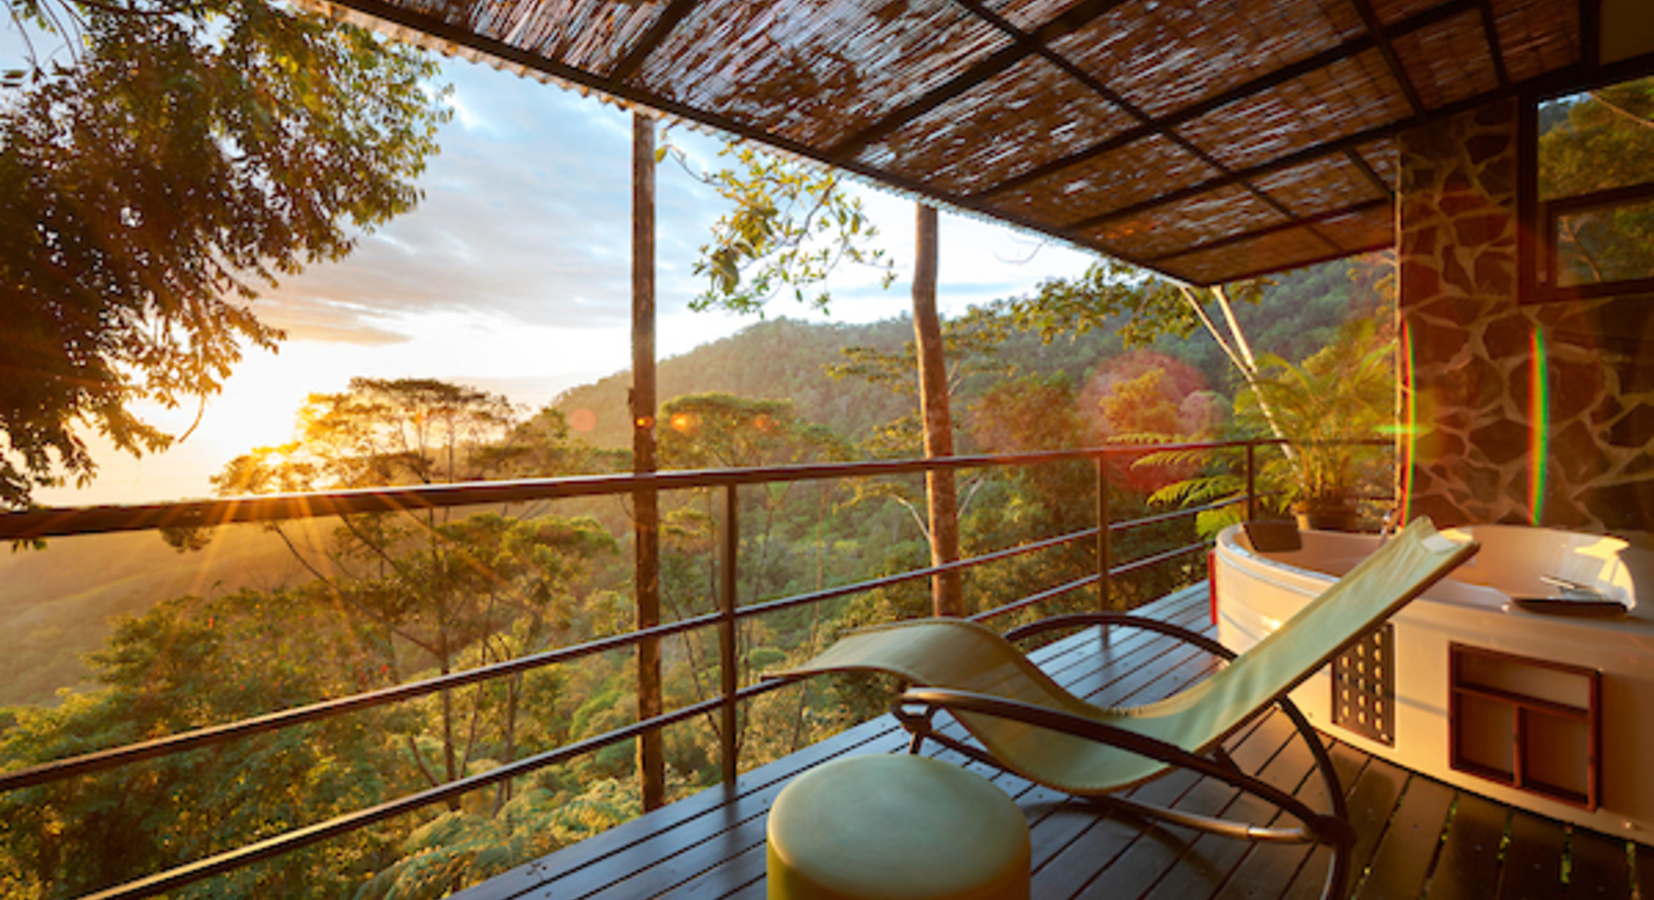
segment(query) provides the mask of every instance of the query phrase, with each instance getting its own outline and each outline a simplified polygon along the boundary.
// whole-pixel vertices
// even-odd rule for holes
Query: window
[[[1643,78],[1553,99],[1541,104],[1538,111],[1538,186],[1542,212],[1544,263],[1539,274],[1541,299],[1563,299],[1654,291],[1654,78]]]

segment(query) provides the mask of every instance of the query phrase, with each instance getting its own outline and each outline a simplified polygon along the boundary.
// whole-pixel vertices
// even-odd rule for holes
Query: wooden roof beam
[[[1484,35],[1494,67],[1497,80],[1500,88],[1508,88],[1510,82],[1500,42],[1497,33],[1495,18],[1491,0],[1479,0],[1478,4]]]
[[[1235,234],[1152,257],[1146,260],[1152,267],[1205,251],[1219,249],[1303,227],[1308,227],[1345,216],[1369,211],[1390,205],[1392,198],[1386,197],[1356,204],[1250,231]],[[1317,231],[1317,236],[1327,239]]]
[[[1047,33],[1045,27],[1032,34],[1023,31],[978,0],[954,0],[979,17],[1015,39],[1019,45],[1025,46],[1109,102],[1139,121],[1143,126],[1173,142],[1182,150],[1218,172],[1229,175],[1230,168],[1167,125],[1156,120],[1123,96],[1049,47],[1044,41],[1076,30],[1084,23],[1076,18],[1060,30]],[[1244,188],[1260,201],[1284,217],[1294,218],[1293,212],[1266,192],[1249,182],[1243,182]],[[1317,232],[1317,236],[1334,248],[1338,245]],[[1062,16],[1047,25],[1065,22]],[[1097,16],[1103,12],[1100,8],[1094,11]]]
[[[1394,248],[1394,242],[1392,238],[1379,243],[1344,249],[1334,253],[1305,260],[1292,264],[1291,268],[1299,269],[1366,253]],[[1282,271],[1281,266],[1270,266],[1231,275],[1222,280],[1226,283],[1243,281]],[[1210,286],[1207,284],[1197,284],[1197,286]]]
[[[985,199],[1020,188],[1067,168],[1099,157],[1143,138],[1167,131],[1223,106],[1272,89],[1286,82],[1376,47],[1376,40],[1371,34],[1364,34],[1314,55],[1249,81],[1145,124],[1129,129],[1075,154],[1052,161],[974,195],[972,199]],[[1449,0],[1393,25],[1386,30],[1391,36],[1409,34],[1475,7],[1477,0]]]
[[[1392,197],[1395,192],[1394,188],[1377,173],[1355,149],[1351,148],[1344,151],[1344,155],[1358,171],[1378,192],[1382,196],[1386,198]]]
[[[1394,78],[1400,87],[1415,115],[1421,114],[1426,110],[1421,98],[1376,14],[1367,0],[1350,0],[1351,5],[1355,8],[1362,19],[1369,35],[1373,37],[1379,50]]]
[[[1342,154],[1366,144],[1386,140],[1401,132],[1446,119],[1477,108],[1508,95],[1509,91],[1493,91],[1486,94],[1471,97],[1439,108],[1424,115],[1386,124],[1322,143],[1308,146],[1287,155],[1235,172],[1217,177],[1123,207],[1095,215],[1061,226],[1060,231],[1071,234],[1091,229],[1109,222],[1131,217],[1158,207],[1186,200],[1210,191],[1254,180],[1334,154]]]
[[[969,68],[965,73],[936,88],[827,150],[825,156],[835,161],[851,158],[867,146],[973,88],[997,76],[1029,56],[1047,50],[1047,44],[1080,29],[1094,19],[1123,4],[1126,0],[1085,0],[1030,34],[1000,20],[988,19],[974,2],[961,3],[978,16],[1000,26],[1014,41],[1011,45]]]
[[[671,0],[649,30],[626,55],[609,75],[616,82],[626,81],[640,70],[654,50],[658,48],[696,5],[699,0]]]

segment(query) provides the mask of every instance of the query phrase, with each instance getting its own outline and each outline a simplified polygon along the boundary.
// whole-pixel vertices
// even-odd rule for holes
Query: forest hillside
[[[910,318],[900,317],[867,324],[817,324],[782,318],[759,321],[736,334],[658,363],[658,397],[717,392],[752,398],[790,399],[805,418],[852,440],[864,439],[875,428],[906,413],[910,403],[883,387],[853,378],[835,379],[826,374],[827,367],[845,362],[843,348],[861,346],[892,353],[914,338]],[[1239,304],[1236,315],[1257,350],[1297,360],[1326,344],[1339,325],[1352,315],[1366,314],[1374,300],[1371,283],[1382,276],[1376,264],[1339,260],[1275,276],[1258,305]],[[1022,375],[1063,375],[1078,389],[1106,362],[1125,352],[1118,337],[1106,329],[1047,343],[1028,331],[1010,334],[997,355]],[[553,401],[586,440],[602,448],[629,449],[631,439],[627,402],[631,370],[622,370],[594,383],[569,389]],[[1232,374],[1220,350],[1206,334],[1197,332],[1185,341],[1164,340],[1153,349],[1190,364],[1204,376],[1208,385],[1230,395]],[[965,386],[967,398],[985,388],[987,381]]]

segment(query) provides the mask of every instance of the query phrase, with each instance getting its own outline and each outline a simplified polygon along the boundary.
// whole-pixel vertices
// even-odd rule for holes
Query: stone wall
[[[1429,515],[1440,524],[1519,522],[1598,531],[1654,531],[1654,312],[1649,297],[1522,305],[1516,302],[1518,280],[1518,136],[1516,103],[1496,104],[1404,135],[1400,142],[1398,223],[1399,319],[1403,341],[1402,408],[1413,433],[1402,438],[1401,478],[1408,516]]]

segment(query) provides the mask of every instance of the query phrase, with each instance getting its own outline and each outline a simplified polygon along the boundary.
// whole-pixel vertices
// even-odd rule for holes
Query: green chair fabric
[[[1001,790],[976,773],[923,756],[872,754],[835,760],[810,770],[789,783],[772,805],[767,823],[767,895],[770,900],[1028,900],[1030,888],[1031,846],[1022,810]]]
[[[1019,701],[1097,721],[1201,755],[1311,675],[1356,640],[1476,552],[1476,545],[1439,535],[1427,518],[1415,521],[1248,652],[1193,687],[1160,702],[1129,708],[1098,708],[1071,695],[1032,664],[1014,645],[984,625],[957,619],[929,619],[903,622],[851,632],[815,659],[783,675],[873,670],[895,675],[912,685],[953,689]],[[1169,763],[1087,737],[977,712],[951,711],[998,764],[1036,782],[1080,796],[1103,796],[1165,773]]]

